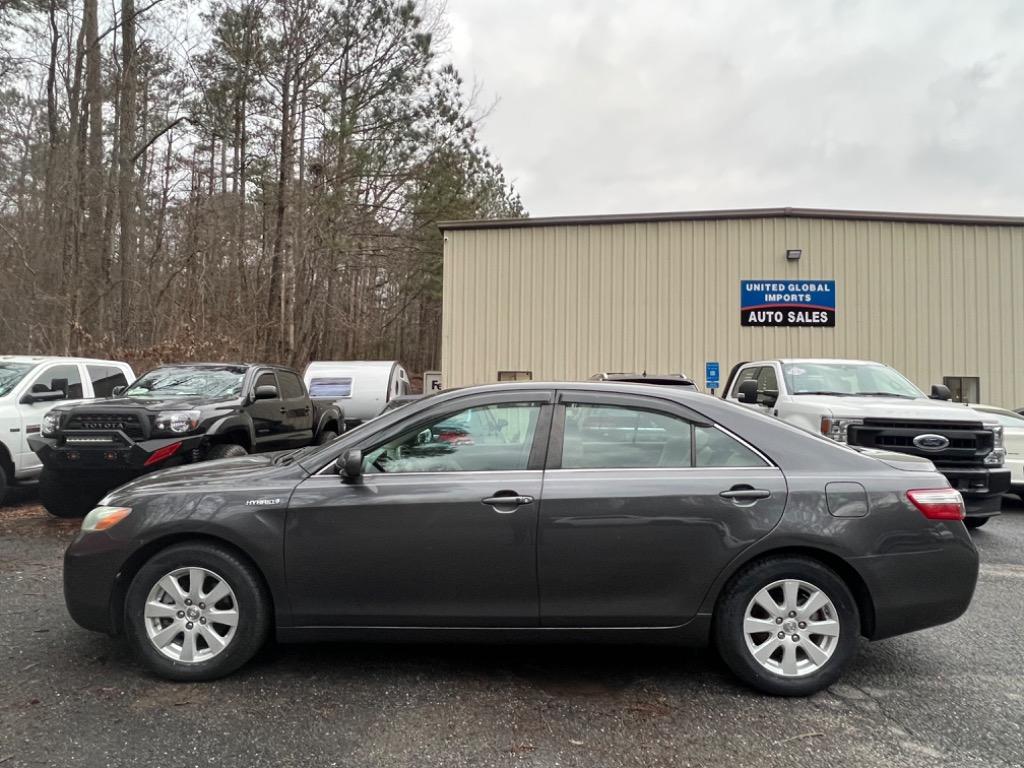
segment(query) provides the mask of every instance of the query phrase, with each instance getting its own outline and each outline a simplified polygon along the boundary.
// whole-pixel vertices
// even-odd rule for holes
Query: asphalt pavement
[[[65,613],[61,591],[61,556],[78,523],[54,520],[27,497],[14,507],[0,508],[0,768],[20,766],[225,766],[307,768],[322,766],[587,766],[757,766],[765,768],[903,766],[1024,767],[1024,504],[1008,499],[1004,515],[973,534],[984,563],[970,612],[953,624],[876,643],[864,642],[841,683],[806,700],[768,698],[739,686],[710,650],[627,646],[454,646],[330,644],[270,647],[254,662],[228,679],[206,684],[173,684],[151,677],[133,660],[125,642],[79,629]]]

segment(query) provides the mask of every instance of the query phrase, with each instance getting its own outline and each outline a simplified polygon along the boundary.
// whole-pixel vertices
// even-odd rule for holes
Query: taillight
[[[911,503],[929,519],[940,520],[962,520],[965,516],[964,504],[961,494],[953,488],[945,488],[941,489],[920,489],[907,491],[907,496]]]

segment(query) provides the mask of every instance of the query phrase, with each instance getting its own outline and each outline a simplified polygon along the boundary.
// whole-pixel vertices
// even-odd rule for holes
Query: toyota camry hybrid
[[[64,588],[69,613],[84,628],[125,636],[144,663],[159,676],[192,681],[221,677],[243,665],[272,634],[279,640],[569,641],[713,643],[737,677],[759,690],[780,695],[806,695],[834,683],[863,637],[879,639],[952,621],[967,610],[976,584],[979,558],[963,523],[963,500],[929,461],[919,457],[851,448],[697,392],[642,384],[519,382],[446,391],[385,414],[325,445],[170,469],[140,478],[114,491],[89,513],[65,557]]]

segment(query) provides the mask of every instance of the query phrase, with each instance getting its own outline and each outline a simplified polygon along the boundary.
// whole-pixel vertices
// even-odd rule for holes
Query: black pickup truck
[[[147,472],[187,463],[242,456],[248,453],[289,449],[328,442],[337,436],[344,422],[342,411],[334,402],[311,400],[299,375],[290,369],[265,364],[175,364],[151,370],[127,387],[118,388],[110,398],[54,408],[45,415],[39,435],[28,440],[43,464],[38,488],[43,506],[58,517],[77,517],[88,513],[108,491]]]

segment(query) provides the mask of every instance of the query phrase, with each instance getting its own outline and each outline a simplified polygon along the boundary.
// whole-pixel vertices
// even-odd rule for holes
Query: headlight
[[[862,425],[864,423],[862,419],[845,418],[834,418],[830,416],[821,416],[821,434],[843,444],[848,442],[848,430],[850,426]]]
[[[58,431],[60,422],[59,414],[51,412],[45,414],[41,423],[41,434],[45,436],[52,436]]]
[[[100,506],[95,508],[87,514],[82,523],[82,531],[90,532],[107,530],[120,522],[132,512],[131,508],[122,507]]]
[[[159,431],[180,434],[194,430],[198,427],[200,419],[200,412],[197,410],[188,410],[186,411],[175,411],[163,412],[158,415],[155,422],[155,428]]]
[[[983,425],[986,429],[992,430],[993,436],[993,449],[990,453],[986,455],[983,461],[985,465],[998,467],[1003,465],[1005,461],[1006,452],[1004,445],[1004,430],[1002,425],[990,422]]]

